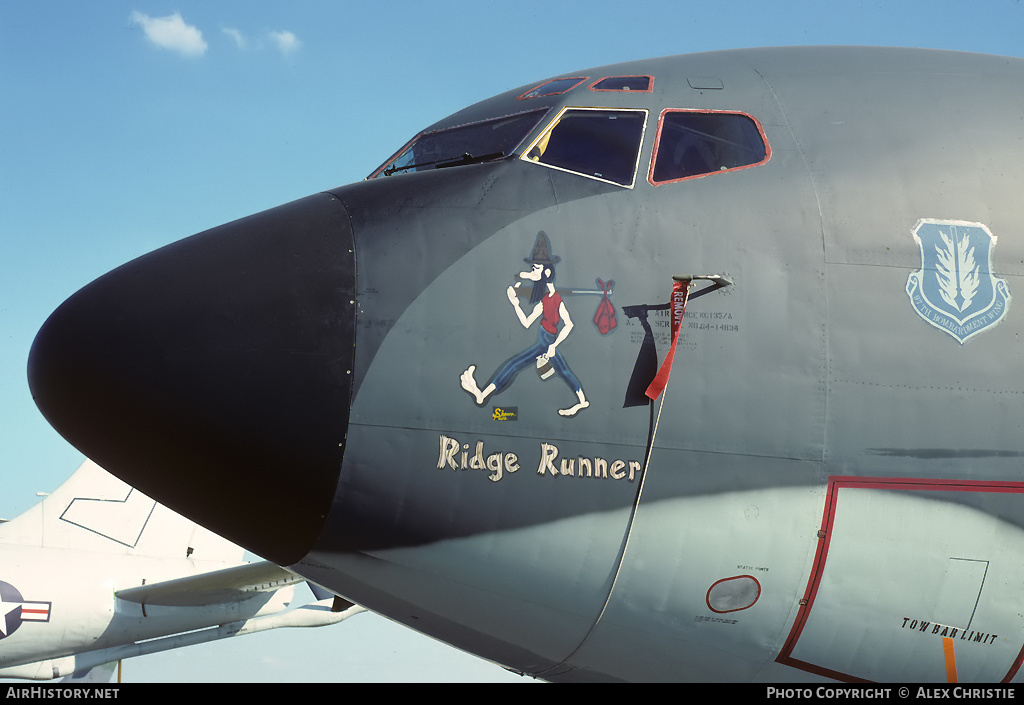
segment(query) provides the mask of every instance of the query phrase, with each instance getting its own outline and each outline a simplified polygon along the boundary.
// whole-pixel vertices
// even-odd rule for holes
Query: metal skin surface
[[[337,240],[338,264],[314,266],[302,239],[270,256],[300,261],[326,298],[272,287],[275,297],[232,299],[229,288],[206,282],[202,307],[173,287],[140,302],[132,276],[117,271],[76,295],[42,330],[30,358],[30,380],[43,413],[71,442],[116,474],[195,520],[368,608],[509,668],[550,680],[947,680],[1008,680],[1017,676],[1024,649],[1021,599],[1024,510],[1020,313],[1011,301],[1024,273],[1020,194],[1024,188],[1024,62],[1018,59],[933,51],[868,48],[790,48],[684,55],[563,74],[588,79],[565,94],[520,100],[538,81],[462,110],[427,131],[551,106],[511,159],[371,179],[329,191],[334,215],[314,221],[315,239]],[[635,181],[626,187],[520,159],[563,106],[644,109],[647,118]],[[764,163],[657,185],[647,179],[663,110],[736,112],[755,118],[770,147]],[[668,303],[674,275],[724,275],[732,285],[688,302],[668,387],[651,405],[623,405],[647,331],[627,310]],[[491,374],[538,341],[537,323],[515,313],[534,263],[557,270],[561,361],[546,379],[531,361],[498,393],[487,392]],[[223,396],[204,384],[225,348],[239,389],[253,379],[249,354],[268,360],[275,381],[252,427],[227,410],[202,415],[201,434],[182,420]],[[126,373],[96,367],[124,340],[241,314],[245,345],[188,336],[189,366],[167,365],[181,345],[170,338],[131,353]],[[126,266],[138,276],[188,266],[195,255],[184,245]],[[315,326],[338,338],[314,354],[296,354],[280,341]],[[646,76],[654,78],[650,92],[588,90],[602,76]],[[152,406],[171,410],[136,444],[119,429]],[[647,321],[661,361],[670,346],[669,312],[651,309]],[[207,242],[261,261],[263,243],[224,242],[212,230]],[[158,460],[171,439],[192,460],[165,471]],[[212,476],[219,489],[203,501],[182,488]],[[251,481],[249,442],[270,458]],[[154,393],[129,395],[124,388],[170,376]],[[121,321],[109,339],[79,341],[111,320]],[[289,488],[286,500],[264,489],[275,474]],[[103,418],[81,419],[99,395]],[[228,227],[239,233],[273,214]],[[279,405],[310,394],[317,403]],[[175,311],[150,314],[157,299]]]

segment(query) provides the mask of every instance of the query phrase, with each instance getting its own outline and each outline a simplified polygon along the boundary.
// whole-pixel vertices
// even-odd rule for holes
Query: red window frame
[[[658,186],[703,178],[718,174],[734,172],[759,166],[768,162],[772,155],[772,149],[760,121],[752,115],[742,111],[701,109],[669,108],[662,111],[659,117],[657,130],[647,181],[654,186]],[[765,146],[765,156],[761,161],[724,170],[705,173],[675,179],[660,181],[654,181],[654,171],[659,149],[665,117],[671,113],[725,114],[743,116],[752,120],[756,127]]]
[[[532,99],[554,95],[560,95],[573,90],[590,78],[586,76],[581,77],[568,77],[554,78],[537,85],[517,97],[517,100],[525,100]],[[558,81],[564,81],[566,80],[577,80],[577,82],[565,89],[549,93],[543,93],[535,95],[528,95],[548,84]]]
[[[603,77],[595,81],[589,86],[589,90],[596,92],[612,92],[635,93],[649,93],[653,91],[653,87],[654,77],[650,75],[613,75]],[[631,90],[626,90],[614,88],[596,88],[597,85],[606,80],[617,78],[648,78],[648,86],[646,89]]]

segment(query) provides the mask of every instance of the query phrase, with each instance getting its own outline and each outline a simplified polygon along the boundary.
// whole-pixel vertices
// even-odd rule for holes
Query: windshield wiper
[[[508,156],[503,152],[498,152],[477,156],[475,156],[467,152],[459,157],[411,164],[402,166],[395,166],[384,170],[383,175],[388,176],[398,172],[422,167],[433,166],[438,169],[465,165],[500,159]]]

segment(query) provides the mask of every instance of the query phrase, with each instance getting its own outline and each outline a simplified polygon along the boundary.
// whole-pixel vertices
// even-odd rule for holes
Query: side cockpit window
[[[597,92],[626,92],[630,91],[637,92],[651,92],[653,83],[653,77],[648,75],[640,76],[629,76],[607,77],[599,80],[590,86],[590,90]]]
[[[511,155],[547,112],[546,108],[525,112],[439,130],[424,132],[418,135],[390,159],[377,169],[367,178],[372,179],[380,176],[467,165],[502,159]]]
[[[666,110],[661,118],[649,180],[655,185],[704,176],[715,173],[760,165],[770,158],[770,149],[760,125],[751,116],[741,113],[712,111]]]
[[[564,109],[545,131],[528,147],[522,159],[535,163],[627,187],[633,187],[645,128],[647,111],[576,107]]]
[[[588,77],[572,77],[566,78],[549,80],[520,95],[516,100],[526,100],[541,97],[564,94],[586,81]]]

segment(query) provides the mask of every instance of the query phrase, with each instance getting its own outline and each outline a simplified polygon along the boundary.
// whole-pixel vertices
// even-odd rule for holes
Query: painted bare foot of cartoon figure
[[[579,402],[573,406],[565,409],[561,409],[557,412],[562,416],[569,417],[573,416],[581,410],[589,406],[589,401],[586,400],[582,390],[577,392]]]
[[[462,388],[474,397],[475,401],[478,406],[482,406],[486,397],[486,395],[479,389],[477,384],[474,379],[475,365],[471,365],[467,370],[463,372],[460,379]]]

